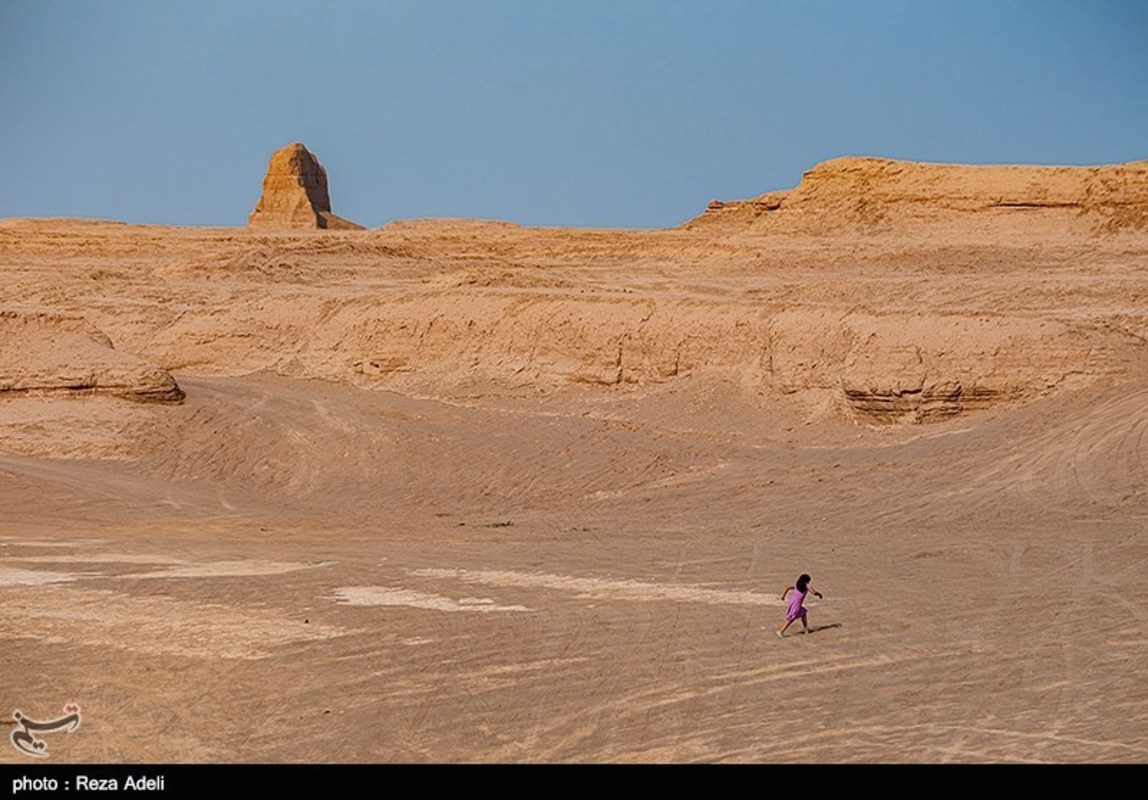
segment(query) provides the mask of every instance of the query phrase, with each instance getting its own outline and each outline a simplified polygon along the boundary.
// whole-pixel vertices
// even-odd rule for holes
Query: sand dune
[[[47,715],[72,700],[85,709],[82,730],[50,741],[52,759],[77,761],[756,762],[1142,762],[1148,759],[1148,549],[1148,161],[1102,167],[967,167],[842,158],[813,168],[794,189],[712,205],[695,219],[662,231],[545,229],[474,220],[405,220],[370,230],[197,229],[58,219],[0,220],[0,590],[6,602],[0,707]],[[803,571],[826,596],[809,607],[813,634],[777,641],[782,588]]]

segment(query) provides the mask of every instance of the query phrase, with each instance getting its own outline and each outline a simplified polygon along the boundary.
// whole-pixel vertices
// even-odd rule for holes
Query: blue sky
[[[785,0],[609,0],[322,0],[164,0],[0,0],[0,216],[71,216],[181,225],[243,225],[258,196],[268,156],[293,140],[304,141],[329,171],[334,212],[368,226],[418,217],[472,217],[541,225],[665,228],[692,217],[712,198],[735,199],[795,185],[804,170],[833,156],[862,155],[963,163],[1095,164],[1148,159],[1148,2],[1101,0]]]

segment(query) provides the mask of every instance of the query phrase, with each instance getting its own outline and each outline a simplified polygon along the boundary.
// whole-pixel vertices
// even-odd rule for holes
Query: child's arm
[[[810,585],[808,588],[811,593],[815,595],[820,599],[823,599],[823,595],[819,592],[817,591]]]
[[[781,596],[781,600],[784,601],[788,593],[796,587],[791,585],[786,587],[783,592]]]

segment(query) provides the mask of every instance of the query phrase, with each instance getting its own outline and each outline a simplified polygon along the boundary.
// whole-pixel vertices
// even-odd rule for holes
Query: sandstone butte
[[[332,213],[326,171],[314,155],[302,144],[295,142],[272,153],[263,183],[262,194],[248,220],[248,227],[259,229],[316,229],[361,230],[362,227]]]

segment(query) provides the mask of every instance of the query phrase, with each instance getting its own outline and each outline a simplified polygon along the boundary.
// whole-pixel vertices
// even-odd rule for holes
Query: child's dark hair
[[[800,592],[805,592],[812,578],[807,574],[803,574],[796,580],[796,589]]]

